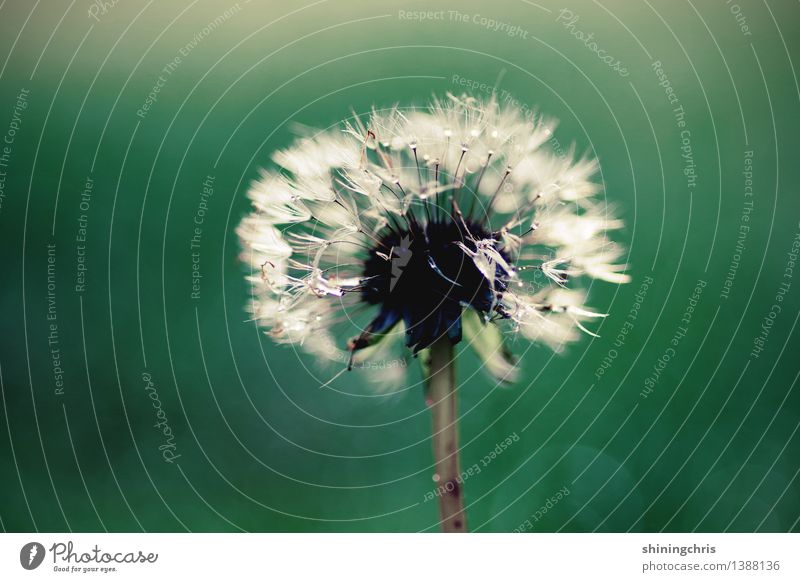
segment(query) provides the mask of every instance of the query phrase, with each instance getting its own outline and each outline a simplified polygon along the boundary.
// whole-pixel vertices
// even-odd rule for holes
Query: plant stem
[[[428,397],[432,413],[432,434],[435,469],[434,479],[438,485],[441,528],[446,533],[467,532],[466,517],[463,506],[463,493],[461,485],[458,440],[458,420],[455,379],[455,359],[453,346],[446,336],[435,341],[430,348],[429,373],[427,380]]]

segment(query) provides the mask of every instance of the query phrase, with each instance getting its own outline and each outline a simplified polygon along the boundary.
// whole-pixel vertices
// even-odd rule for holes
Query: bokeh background
[[[357,370],[320,387],[339,370],[271,342],[246,319],[248,292],[234,227],[249,207],[244,192],[274,150],[291,142],[295,124],[324,128],[373,105],[423,104],[432,94],[499,91],[502,97],[559,118],[558,143],[599,157],[606,196],[627,222],[618,239],[630,248],[631,285],[594,285],[590,305],[610,314],[598,331],[560,356],[518,342],[524,374],[513,388],[496,387],[467,353],[459,362],[463,466],[471,467],[512,434],[517,440],[464,484],[471,529],[479,531],[799,531],[800,408],[797,324],[800,290],[796,258],[800,231],[800,92],[795,65],[800,61],[800,3],[789,1],[626,0],[385,2],[323,0],[296,4],[255,1],[5,1],[0,4],[0,265],[0,379],[0,525],[9,531],[436,531],[438,518],[431,477],[430,421],[420,389],[377,396]],[[204,220],[195,249],[191,244],[198,212]],[[193,270],[200,274],[199,296],[192,297]],[[201,207],[204,181],[214,190]],[[435,12],[422,21],[414,11]],[[420,380],[412,360],[410,379]]]

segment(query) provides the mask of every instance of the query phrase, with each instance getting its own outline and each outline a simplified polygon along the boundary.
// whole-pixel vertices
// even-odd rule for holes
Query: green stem
[[[460,472],[458,440],[458,421],[455,378],[455,359],[453,346],[446,336],[435,341],[430,349],[429,374],[427,381],[428,397],[432,413],[433,448],[435,464],[435,480],[438,486],[441,527],[444,533],[467,532],[466,517],[463,505],[463,493]]]

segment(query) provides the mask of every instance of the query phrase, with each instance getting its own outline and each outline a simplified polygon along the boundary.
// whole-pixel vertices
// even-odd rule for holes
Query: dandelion
[[[450,94],[422,109],[374,110],[364,118],[355,115],[339,129],[305,135],[289,148],[273,155],[277,169],[264,171],[248,193],[255,209],[238,226],[253,289],[250,313],[276,342],[295,344],[316,357],[343,361],[348,369],[408,349],[421,360],[426,380],[426,399],[432,410],[436,481],[452,485],[439,499],[443,531],[467,531],[459,469],[454,346],[462,340],[474,349],[488,373],[500,383],[514,382],[519,368],[506,339],[518,335],[558,351],[584,334],[593,335],[591,321],[606,316],[587,308],[581,286],[589,277],[618,284],[628,281],[620,247],[609,240],[607,233],[623,225],[597,197],[601,188],[592,180],[599,167],[594,159],[576,156],[574,150],[558,156],[547,147],[555,126],[554,121],[499,104],[495,97],[484,100]],[[385,366],[380,380],[402,382],[405,366]]]

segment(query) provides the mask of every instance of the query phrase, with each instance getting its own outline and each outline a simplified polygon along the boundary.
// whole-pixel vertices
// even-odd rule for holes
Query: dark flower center
[[[447,336],[454,344],[461,340],[461,314],[463,306],[469,306],[483,314],[490,314],[500,294],[507,288],[508,276],[500,267],[496,268],[494,287],[474,264],[473,260],[458,243],[462,244],[472,251],[476,250],[475,240],[491,239],[491,235],[481,223],[456,221],[430,221],[426,226],[413,223],[406,229],[388,229],[372,249],[364,265],[364,281],[363,298],[366,303],[380,306],[380,311],[362,335],[351,342],[351,350],[358,350],[370,344],[375,336],[389,331],[401,319],[406,325],[406,344],[416,352],[429,346],[438,338]]]

